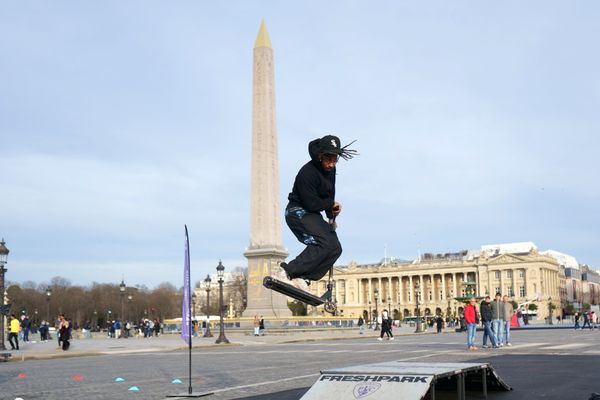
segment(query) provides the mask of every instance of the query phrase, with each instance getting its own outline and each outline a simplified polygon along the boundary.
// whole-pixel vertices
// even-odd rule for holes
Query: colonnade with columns
[[[555,303],[560,299],[560,280],[557,267],[538,265],[495,265],[468,264],[458,268],[440,268],[425,270],[422,265],[406,265],[401,268],[389,268],[383,272],[381,267],[374,267],[372,273],[366,268],[338,269],[335,274],[336,282],[334,295],[338,303],[338,309],[343,310],[345,315],[361,315],[364,311],[387,308],[398,311],[403,314],[414,315],[417,304],[416,296],[419,292],[419,308],[422,315],[427,309],[431,315],[440,312],[446,315],[448,308],[455,314],[459,312],[463,304],[454,298],[467,296],[467,282],[473,287],[475,296],[493,295],[497,292],[508,295],[519,303],[532,298],[546,299],[553,298]],[[316,294],[321,295],[326,291],[326,281],[322,280],[316,286]]]

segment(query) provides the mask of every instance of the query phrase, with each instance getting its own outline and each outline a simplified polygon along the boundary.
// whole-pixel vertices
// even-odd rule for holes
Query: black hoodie
[[[335,168],[329,172],[324,170],[318,157],[320,138],[310,142],[308,147],[311,160],[301,168],[296,177],[292,191],[288,197],[289,202],[288,207],[303,207],[307,212],[318,213],[324,210],[328,218],[333,218],[333,206],[335,198]]]

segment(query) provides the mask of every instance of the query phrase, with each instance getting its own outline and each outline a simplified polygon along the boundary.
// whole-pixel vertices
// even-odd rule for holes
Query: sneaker
[[[380,337],[376,339],[379,341],[381,341],[384,340]]]
[[[506,347],[507,346],[511,347],[513,345],[510,343],[506,343]]]
[[[394,339],[394,337],[390,337],[389,340],[393,341]]]
[[[490,348],[490,346],[486,344],[481,347],[487,349]]]

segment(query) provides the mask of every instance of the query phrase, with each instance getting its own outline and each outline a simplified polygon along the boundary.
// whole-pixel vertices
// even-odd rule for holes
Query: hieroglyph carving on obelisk
[[[244,316],[260,315],[282,317],[291,315],[285,296],[264,288],[262,284],[263,277],[273,274],[288,254],[282,244],[281,217],[282,212],[279,200],[279,177],[277,135],[275,112],[275,92],[273,51],[264,20],[261,24],[254,48],[253,65],[252,160],[251,169],[251,216],[250,245],[244,254],[248,261],[248,300]]]

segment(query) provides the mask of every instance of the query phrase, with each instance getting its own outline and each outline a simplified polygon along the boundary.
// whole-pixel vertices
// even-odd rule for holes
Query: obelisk
[[[253,59],[253,92],[252,137],[251,188],[251,209],[250,244],[244,255],[248,260],[248,277],[247,306],[243,316],[262,315],[266,317],[288,317],[292,314],[287,305],[287,297],[262,287],[263,278],[274,273],[279,267],[279,263],[287,257],[288,253],[282,244],[281,219],[282,211],[279,200],[279,178],[278,155],[275,103],[274,61],[270,38],[263,20],[260,27],[254,48]]]

